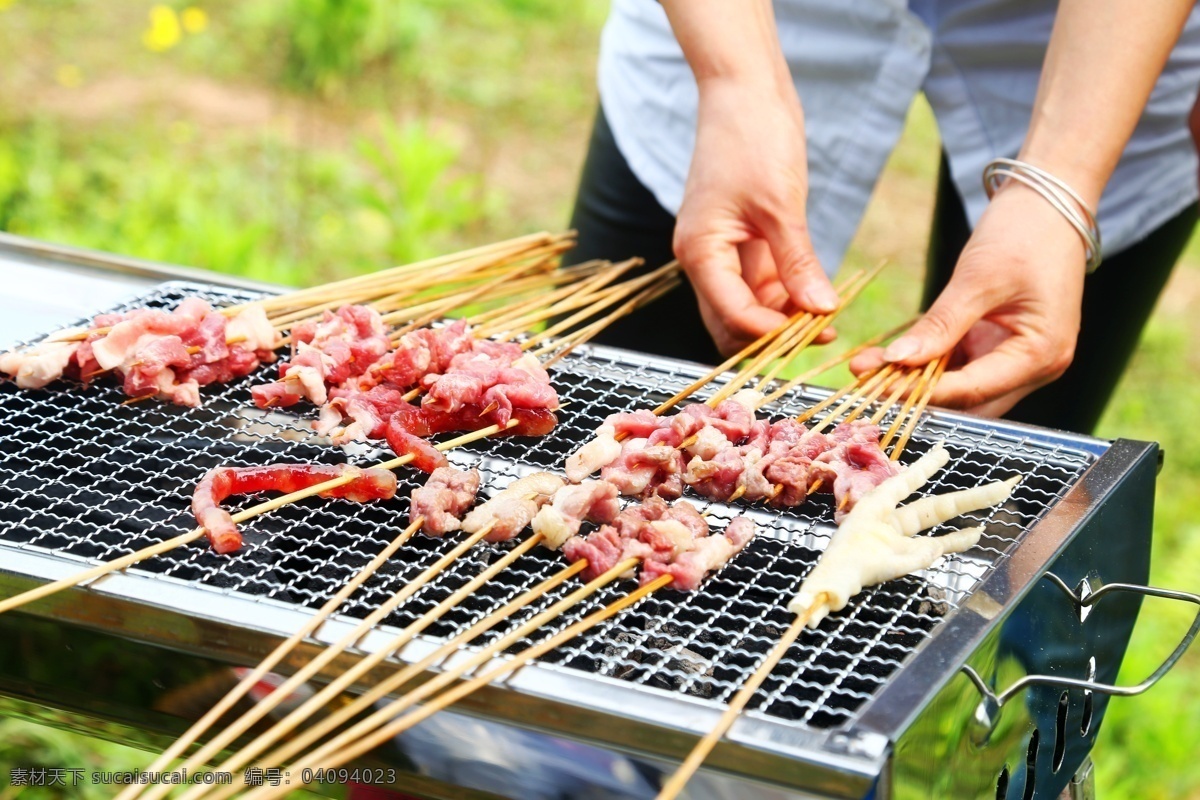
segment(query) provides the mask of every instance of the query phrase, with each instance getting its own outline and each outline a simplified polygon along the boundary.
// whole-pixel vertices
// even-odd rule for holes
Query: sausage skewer
[[[198,527],[185,533],[119,558],[100,564],[64,578],[43,585],[0,601],[0,614],[63,590],[83,584],[133,565],[152,557],[200,539],[208,533],[204,527]],[[232,522],[238,523],[309,497],[341,487],[355,479],[355,475],[347,474],[261,503],[231,515]],[[515,419],[503,426],[492,425],[434,445],[436,449],[443,451],[484,438],[517,424]],[[394,469],[413,461],[412,453],[373,465],[375,469]]]

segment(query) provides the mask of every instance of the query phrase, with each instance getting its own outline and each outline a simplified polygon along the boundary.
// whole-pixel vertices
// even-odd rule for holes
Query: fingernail
[[[888,346],[883,355],[884,360],[890,362],[895,362],[904,360],[910,358],[916,354],[920,345],[916,340],[906,337],[902,337]]]
[[[804,294],[805,305],[816,311],[825,312],[830,312],[836,309],[839,303],[839,299],[832,287],[826,284],[809,287]]]

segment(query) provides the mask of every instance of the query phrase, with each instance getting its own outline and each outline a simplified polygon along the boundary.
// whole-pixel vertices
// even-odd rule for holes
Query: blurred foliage
[[[0,800],[109,800],[121,787],[91,783],[93,772],[134,772],[144,769],[152,759],[152,755],[137,749],[43,725],[13,718],[0,720]],[[338,798],[344,796],[344,787],[321,783],[319,791],[297,790],[286,796],[292,800],[310,800],[322,797]],[[15,781],[12,772],[15,768],[24,771]],[[70,769],[83,770],[75,773],[65,771]]]
[[[14,233],[237,274],[282,284],[304,284],[429,256],[448,248],[448,237],[484,220],[496,204],[483,192],[476,175],[451,175],[459,148],[421,123],[383,124],[377,133],[356,136],[354,149],[303,151],[271,138],[227,138],[215,147],[184,122],[171,127],[171,138],[133,144],[117,130],[90,129],[84,139],[44,118],[0,129],[0,228]]]
[[[413,0],[400,3],[375,0],[262,0],[244,4],[240,20],[260,43],[283,42],[283,58],[279,75],[281,82],[292,88],[324,94],[337,94],[345,91],[348,83],[372,66],[393,67],[402,65],[413,54],[422,38],[433,33],[437,25],[431,3]]]
[[[1200,294],[1200,239],[1193,238],[1181,270],[1147,330],[1116,400],[1100,426],[1100,436],[1160,441],[1166,458],[1157,484],[1151,584],[1195,593],[1200,587],[1200,507],[1195,490],[1200,483],[1200,431],[1195,424],[1195,412],[1200,406],[1200,359],[1196,345],[1200,338],[1200,322],[1192,311]],[[1144,696],[1112,700],[1097,748],[1098,787],[1104,796],[1159,800],[1200,797],[1200,762],[1195,758],[1200,739],[1200,696],[1193,690],[1200,678],[1200,651],[1194,645],[1172,672]],[[1144,680],[1166,657],[1186,631],[1196,612],[1193,606],[1151,598],[1145,602],[1121,674],[1121,683],[1132,684]]]
[[[113,787],[90,784],[90,772],[101,770],[134,770],[143,768],[147,762],[145,753],[131,748],[15,719],[0,719],[0,776],[0,800],[56,800],[69,797],[90,800],[112,797]],[[10,770],[15,768],[26,769],[83,769],[82,780],[75,787],[71,774],[61,776],[66,786],[12,785]]]
[[[495,210],[497,198],[484,194],[474,175],[446,179],[458,155],[457,148],[443,139],[434,138],[419,124],[410,124],[402,128],[385,127],[377,140],[359,139],[358,151],[373,170],[372,178],[358,187],[356,193],[361,204],[358,214],[374,213],[379,225],[387,225],[387,253],[392,262],[401,263],[428,254],[432,236],[439,232],[459,230],[474,220],[486,217]]]

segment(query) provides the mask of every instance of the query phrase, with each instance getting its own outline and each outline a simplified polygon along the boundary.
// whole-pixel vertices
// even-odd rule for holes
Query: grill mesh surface
[[[104,381],[88,390],[65,382],[35,392],[0,383],[0,548],[20,548],[84,560],[109,560],[192,528],[189,499],[196,482],[210,467],[287,461],[372,463],[390,455],[361,445],[352,452],[329,446],[308,429],[309,416],[258,411],[250,403],[249,386],[267,379],[272,367],[249,378],[203,391],[203,408],[185,409],[151,401],[124,405],[118,388]],[[927,416],[914,435],[906,462],[942,438],[953,454],[951,462],[923,492],[941,492],[1021,473],[1027,475],[1005,507],[956,520],[951,527],[987,522],[987,533],[977,548],[926,573],[867,590],[842,612],[802,636],[751,703],[752,712],[818,729],[844,725],[985,574],[1018,546],[1023,533],[1070,487],[1095,457],[1087,452],[1008,435],[980,423],[977,428]],[[760,506],[714,504],[684,495],[709,515],[715,532],[736,514],[750,514],[760,533],[734,561],[691,594],[661,591],[543,659],[579,676],[599,674],[719,706],[734,694],[791,620],[784,607],[833,531],[831,501],[822,495],[800,508],[779,512]],[[407,524],[407,496],[424,476],[402,467],[397,500],[366,505],[312,498],[242,524],[248,546],[233,557],[217,556],[199,542],[144,562],[136,570],[212,592],[235,592],[262,602],[317,608]],[[451,452],[452,462],[484,471],[483,495],[534,469],[554,469],[611,412],[654,406],[691,381],[695,373],[637,357],[583,351],[558,362],[551,376],[565,404],[558,427],[546,438],[486,441]],[[540,549],[520,560],[426,632],[434,638],[450,637],[565,566],[560,555]],[[343,607],[349,616],[362,617],[453,546],[461,534],[442,541],[417,536]],[[503,549],[478,545],[385,621],[388,626],[404,626],[479,573]],[[188,284],[169,284],[135,304],[172,308],[186,294],[197,294],[219,306],[243,301],[247,295]],[[631,590],[633,581],[622,581],[598,593],[538,635],[546,636]],[[545,608],[580,584],[574,578],[486,636],[483,645]],[[809,396],[770,409],[771,418],[797,414],[813,402]],[[244,508],[260,498],[237,498]]]

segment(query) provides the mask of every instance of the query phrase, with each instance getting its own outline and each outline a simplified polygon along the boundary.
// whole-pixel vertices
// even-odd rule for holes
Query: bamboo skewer
[[[473,669],[489,661],[515,643],[536,631],[594,593],[637,566],[639,560],[630,558],[624,560],[569,594],[485,648],[393,701],[387,706],[316,750],[308,757],[333,751],[375,727],[378,723],[423,700],[439,690],[448,686]]]
[[[641,305],[651,302],[677,287],[680,282],[676,276],[663,283],[649,287],[603,317],[566,337],[535,350],[533,354],[538,357],[554,351],[554,355],[543,362],[543,366],[547,368],[571,352],[574,348],[588,341],[614,321],[619,318],[627,315]]]
[[[339,298],[354,296],[366,287],[386,286],[410,274],[449,271],[448,267],[463,268],[464,263],[474,269],[483,259],[502,260],[536,252],[541,248],[565,247],[574,236],[573,232],[558,234],[540,232],[414,263],[266,298],[223,308],[216,311],[226,316],[233,316],[252,306],[259,306],[270,315],[271,311],[281,312]],[[81,341],[94,333],[107,333],[109,328],[62,331],[46,337],[45,342]]]
[[[816,315],[808,313],[802,314],[797,324],[785,331],[773,346],[766,348],[712,397],[706,403],[712,407],[731,396],[756,375],[772,360],[780,360],[779,370],[786,364],[780,358],[788,351],[798,352],[809,344],[849,305],[885,265],[881,264],[868,274],[858,271],[845,280],[837,290],[841,297],[837,306],[830,314]],[[766,385],[760,382],[759,386]]]
[[[718,742],[722,738],[762,684],[786,654],[791,645],[797,640],[811,616],[825,601],[820,600],[813,607],[795,617],[780,640],[733,698],[713,729],[700,740],[674,774],[661,789],[656,800],[671,800],[677,796]]]
[[[813,431],[819,431],[853,406],[858,405],[865,406],[872,402],[896,380],[895,367],[889,364],[874,372],[868,379],[864,381],[840,403],[809,428]],[[802,422],[812,416],[811,411],[802,415],[798,420]]]
[[[796,417],[796,421],[803,423],[810,419],[820,412],[836,403],[866,383],[878,378],[880,370],[874,370],[853,380],[823,400],[819,402]]]
[[[673,262],[648,274],[593,292],[581,291],[578,295],[498,325],[489,326],[489,335],[501,341],[509,340],[538,324],[568,311],[583,308],[575,313],[553,324],[537,335],[539,341],[557,334],[593,316],[602,310],[617,303],[646,286],[666,279],[678,268]]]
[[[670,409],[680,401],[688,397],[696,391],[710,383],[726,371],[744,359],[756,353],[771,342],[806,312],[799,312],[771,331],[761,336],[727,359],[705,375],[699,378],[652,410],[653,414],[658,415]]]
[[[281,643],[219,701],[146,768],[146,772],[161,772],[171,761],[180,755],[244,696],[276,665],[301,642],[316,631],[339,606],[377,571],[419,528],[423,521],[419,519],[405,529],[307,620],[289,637]],[[117,796],[116,800],[129,800],[139,793],[138,785],[132,784]]]
[[[420,589],[442,573],[446,567],[490,532],[490,527],[486,527],[465,539],[393,595],[336,642],[327,646],[277,688],[247,711],[244,715],[222,730],[180,765],[179,769],[193,770],[202,766],[282,702],[294,691],[349,648],[353,646],[385,618]],[[168,785],[159,785],[148,789],[142,796],[148,800],[155,800],[168,794],[172,787]]]
[[[678,279],[674,278],[645,289],[605,316],[545,346],[532,351],[532,355],[539,358],[547,353],[558,350],[553,357],[543,362],[543,367],[547,368],[564,356],[575,347],[591,338],[618,318],[631,312],[638,307],[652,301],[677,285]],[[528,350],[545,339],[552,332],[548,330],[527,339],[520,344],[521,349]],[[580,313],[586,315],[582,318],[589,317],[611,304],[608,299],[604,299]],[[423,391],[422,387],[417,386],[402,395],[403,400],[410,402],[418,397]],[[486,414],[490,409],[485,409],[479,416]]]
[[[900,379],[893,386],[893,390],[880,406],[878,410],[870,417],[871,424],[878,425],[886,414],[895,404],[901,395],[907,391],[920,374],[921,369],[910,368],[903,372]]]
[[[893,388],[890,395],[870,419],[872,424],[878,424],[894,405],[899,397],[910,388],[913,382],[928,369],[928,365],[924,368],[905,368],[901,371],[895,372],[872,391],[866,400],[862,402],[845,418],[845,422],[854,421],[890,384]],[[817,411],[844,397],[857,387],[856,395],[860,396],[873,388],[872,384],[886,370],[892,369],[895,365],[885,365],[881,368],[867,373],[841,389],[798,418],[799,422],[807,420]],[[823,418],[812,430],[817,430],[833,420],[856,400],[852,396]],[[897,412],[897,417],[887,435],[881,437],[881,450],[885,447],[911,405],[913,394],[908,403]],[[819,479],[808,489],[807,494],[811,495],[820,489],[823,481]],[[838,510],[842,510],[844,502],[839,504]],[[776,490],[776,494],[783,489],[780,485]]]
[[[908,442],[910,437],[920,420],[921,415],[928,404],[934,390],[948,364],[950,354],[945,354],[935,362],[936,366],[925,390],[913,411],[910,421],[894,447],[890,457],[893,461],[898,460]]]
[[[546,641],[528,648],[507,661],[440,695],[436,699],[366,735],[357,732],[352,728],[291,765],[289,769],[300,769],[322,761],[333,768],[368,752],[384,742],[501,676],[514,670],[636,603],[651,593],[673,581],[671,576],[664,575],[564,629]],[[251,793],[246,797],[261,800],[278,796],[277,787],[264,787]],[[393,716],[411,703],[402,705],[403,698],[381,711]],[[623,562],[587,585],[595,584],[618,569],[629,569],[627,562]],[[438,679],[421,686],[422,690]],[[574,594],[584,593],[585,587]],[[427,697],[432,690],[421,694]],[[553,608],[543,613],[548,615]]]
[[[456,653],[462,647],[586,568],[587,560],[580,560],[561,570],[485,617],[451,639],[419,661],[409,665],[383,680],[348,704],[298,734],[255,762],[255,766],[269,767],[282,764],[342,725],[370,708],[377,702],[439,662]],[[209,800],[221,800],[241,790],[235,785],[221,788],[209,796]]]
[[[576,291],[583,282],[594,278],[600,274],[618,268],[622,265],[612,265],[607,262],[585,262],[553,273],[554,280],[536,280],[515,281],[506,287],[505,297],[514,297],[534,292],[529,296],[517,301],[504,303],[474,315],[477,327],[499,325],[501,321],[515,318],[535,308],[562,301]],[[538,294],[538,290],[547,289],[552,286],[558,287]]]
[[[764,398],[764,405],[780,398],[796,386],[809,380],[840,364],[847,362],[860,353],[897,335],[908,328],[916,321],[915,317],[890,330],[872,337],[847,351],[789,380]]]
[[[555,270],[509,281],[501,284],[487,302],[495,302],[553,286],[572,285],[609,268],[608,262],[590,262],[589,264]],[[405,322],[448,299],[467,295],[471,290],[470,286],[456,284],[424,293],[419,297],[404,303],[394,302],[387,298],[368,304],[380,312],[384,322],[390,324]],[[506,303],[488,311],[480,311],[472,317],[480,321],[491,315],[503,312],[512,307],[513,303]],[[536,295],[520,302],[538,301],[543,295]],[[508,274],[512,268],[505,268],[499,275]],[[489,274],[489,278],[498,276]]]
[[[297,708],[224,762],[214,768],[220,771],[233,772],[239,769],[336,698],[389,656],[399,651],[417,635],[493,577],[542,541],[542,537],[534,535],[524,541],[409,625],[382,647],[361,659]],[[457,557],[489,533],[495,525],[494,521],[467,539],[426,572],[438,574],[451,562],[450,555]],[[199,785],[183,795],[179,800],[194,800],[205,793],[205,788]],[[155,796],[147,794],[147,800]],[[281,687],[280,694],[286,696]]]
[[[754,356],[787,336],[793,337],[793,342],[803,341],[811,333],[814,339],[848,303],[839,303],[838,309],[830,315],[823,315],[817,319],[830,318],[815,332],[803,326],[814,317],[807,312],[799,312],[777,327],[749,344],[712,370],[652,410],[655,415],[663,413],[702,387],[710,383],[726,371],[743,360]],[[853,274],[836,288],[840,293],[855,287],[855,296],[883,268],[883,263],[872,271],[866,281],[859,285],[858,281],[864,275],[861,271]],[[771,358],[756,359],[757,365],[742,369],[733,380],[741,379],[737,386],[744,385],[752,376],[751,369],[756,370]],[[731,396],[736,387],[727,393]]]
[[[812,342],[857,295],[858,291],[878,273],[881,266],[865,277],[862,271],[854,272],[837,289],[839,295],[843,295],[834,311],[824,315],[816,315],[806,312],[797,315],[794,320],[770,345],[766,347],[745,367],[736,374],[713,396],[706,403],[713,407],[729,397],[759,373],[763,366],[799,344],[801,348]]]
[[[62,590],[83,584],[201,538],[206,532],[206,528],[198,527],[188,532],[111,561],[105,562],[67,577],[43,585],[0,601],[0,614]],[[348,483],[356,477],[352,474],[339,477],[263,502],[232,515],[232,521],[238,523]],[[513,418],[505,425],[492,425],[434,445],[438,449],[444,451],[488,436],[515,425],[519,422]],[[373,465],[377,468],[394,469],[413,460],[411,453]]]
[[[527,329],[532,325],[556,315],[582,307],[605,295],[605,287],[622,274],[641,263],[639,259],[631,259],[615,265],[604,271],[573,283],[566,284],[550,294],[532,297],[522,303],[500,309],[479,325],[479,336],[492,336],[511,331],[519,332]]]
[[[269,312],[308,307],[315,303],[326,302],[333,298],[345,298],[369,288],[380,296],[403,290],[403,279],[416,274],[427,275],[431,273],[445,278],[460,272],[467,274],[477,269],[514,262],[552,252],[557,243],[565,244],[567,240],[564,236],[541,233],[494,244],[346,279],[232,307],[233,314],[247,305],[260,304]]]
[[[523,347],[528,347],[552,337],[576,324],[581,322],[633,295],[659,285],[665,285],[678,270],[678,262],[672,262],[645,275],[628,281],[599,293],[599,298],[581,310],[550,326],[543,331],[532,336],[523,343]],[[530,322],[541,322],[540,318]]]
[[[611,282],[631,265],[617,264],[602,270],[588,269],[581,277],[571,276],[571,281],[554,292],[530,298],[518,305],[544,305],[549,297],[560,294],[565,297],[573,293],[580,294],[589,285],[596,281]],[[426,316],[420,319],[420,325],[427,325],[439,316],[445,316],[452,310],[482,296],[485,292],[478,290],[453,294],[447,301],[437,304],[431,303],[406,309],[405,319],[413,319],[415,315],[409,312],[418,311]],[[499,299],[521,293],[528,290],[561,283],[564,276],[557,274],[536,277],[532,280],[522,279],[497,281],[489,300]],[[474,327],[473,334],[480,339],[489,336],[494,328],[480,323],[495,316],[494,311],[480,313],[466,318]],[[415,322],[389,333],[390,338],[397,339],[419,325]],[[550,314],[544,310],[532,316],[534,323]],[[396,315],[387,315],[384,321],[396,321]],[[506,311],[511,307],[505,306],[501,310]],[[437,310],[426,314],[431,308]]]
[[[552,259],[546,258],[525,263],[505,264],[476,272],[464,277],[453,276],[425,276],[419,280],[414,280],[403,290],[379,298],[378,289],[304,308],[286,316],[272,319],[273,325],[279,330],[292,329],[303,323],[321,321],[325,312],[353,302],[363,304],[375,310],[385,323],[409,320],[431,309],[446,305],[450,310],[471,301],[480,282],[495,281],[497,285],[492,300],[506,296],[517,287],[553,284],[567,278],[561,271],[548,272],[556,262]],[[279,347],[285,346],[291,342],[291,335],[282,338]],[[526,278],[515,278],[517,274],[534,272]],[[398,339],[398,334],[393,331],[390,336]]]
[[[923,367],[916,384],[896,414],[895,418],[881,439],[880,446],[885,449],[896,435],[911,410],[915,405],[935,371],[938,361],[931,361]]]
[[[478,299],[508,282],[524,275],[534,267],[541,265],[535,265],[504,274],[485,282],[465,293],[439,305],[433,309],[417,317],[404,326],[396,329],[391,335],[397,338],[414,329],[425,326],[448,314],[456,308]]]

